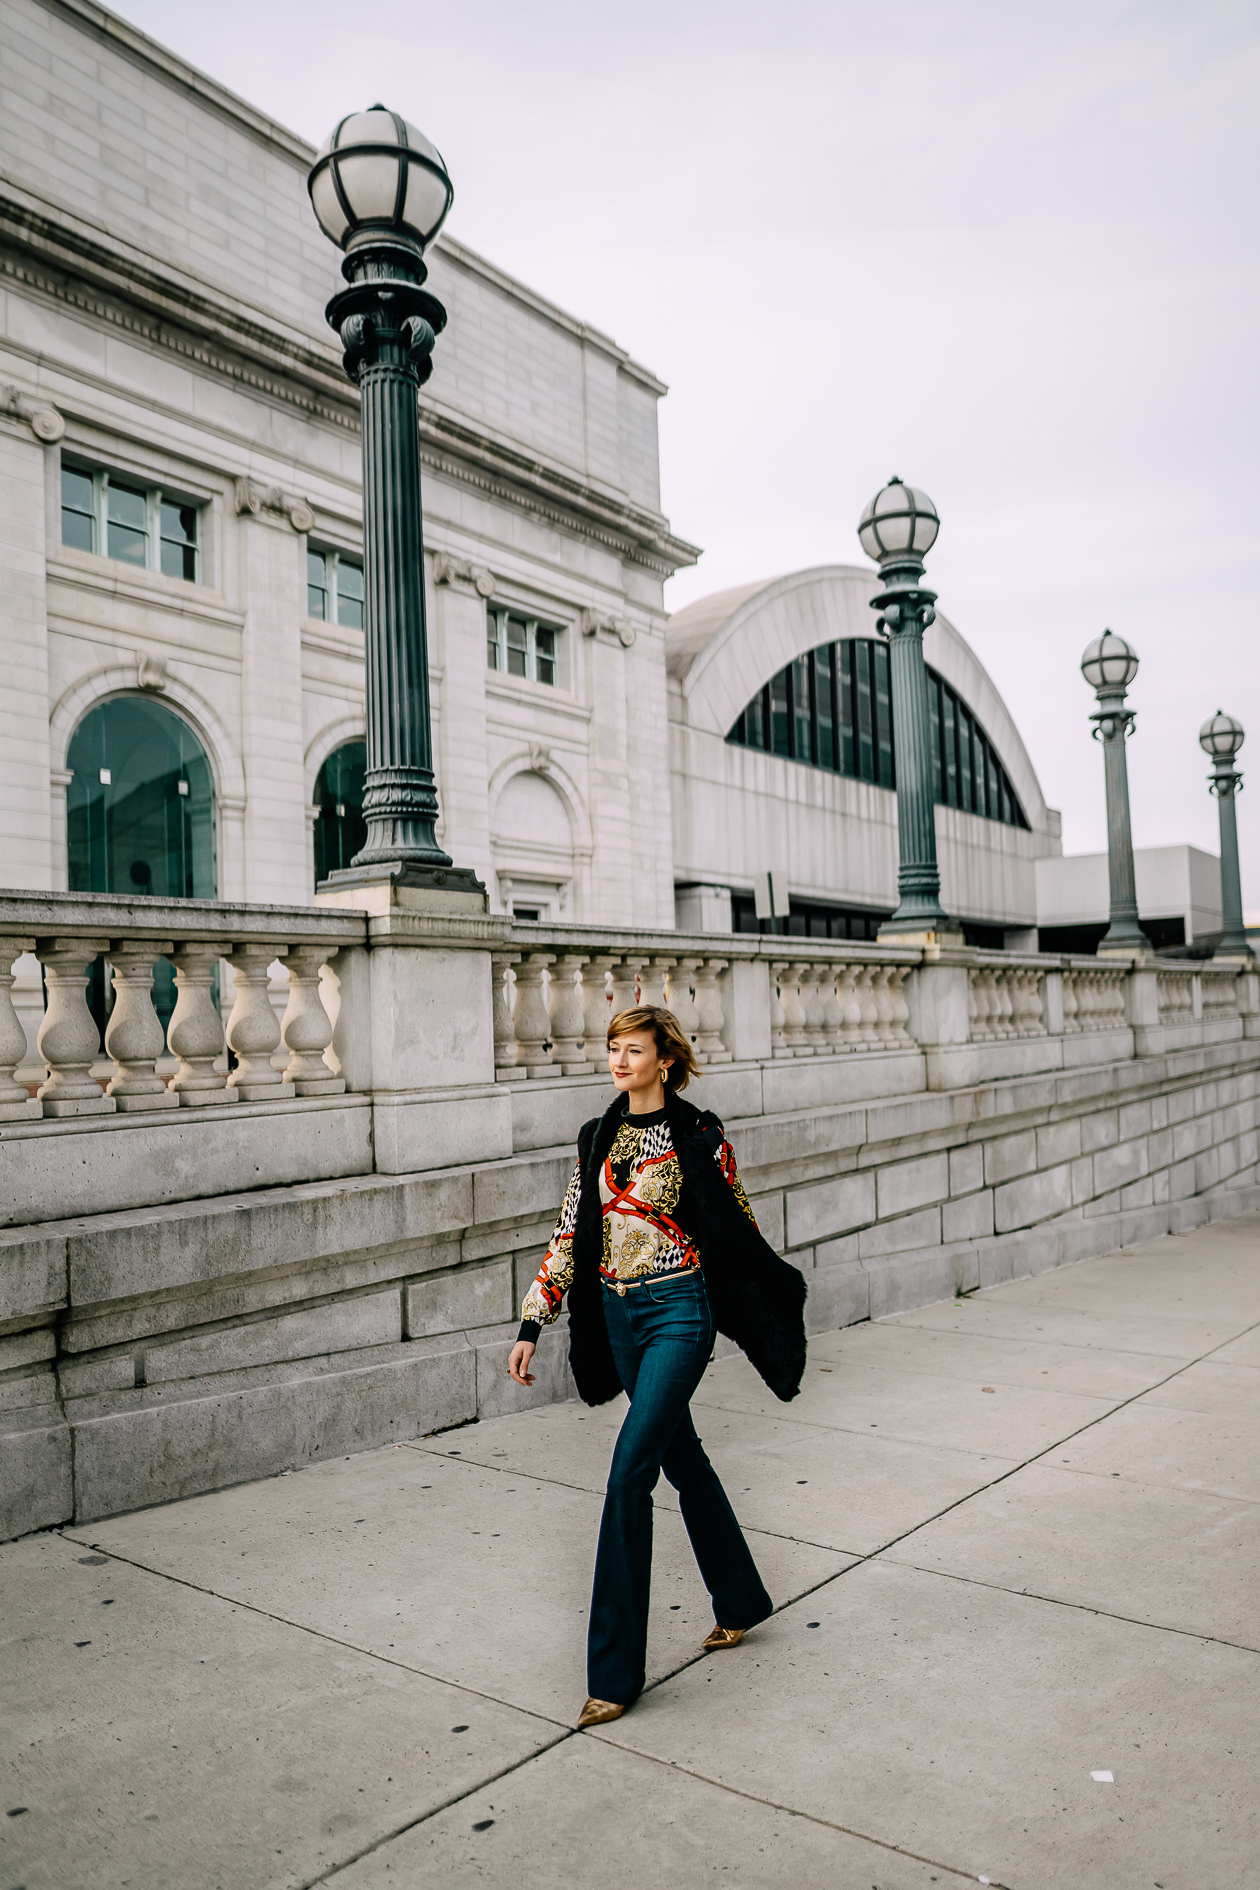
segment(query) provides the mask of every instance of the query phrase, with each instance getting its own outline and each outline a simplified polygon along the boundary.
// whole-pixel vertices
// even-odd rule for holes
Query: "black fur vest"
[[[806,1287],[801,1271],[777,1255],[739,1205],[716,1160],[724,1135],[721,1121],[666,1090],[666,1110],[671,1137],[685,1179],[688,1208],[688,1231],[700,1253],[707,1292],[719,1331],[738,1344],[778,1398],[786,1402],[798,1394],[805,1364],[806,1346],[803,1315]],[[581,1397],[592,1406],[609,1401],[623,1389],[605,1329],[600,1271],[603,1253],[602,1208],[599,1189],[599,1174],[627,1108],[620,1094],[602,1117],[589,1120],[579,1132],[578,1151],[582,1178],[573,1247],[574,1271],[568,1297],[571,1368]]]

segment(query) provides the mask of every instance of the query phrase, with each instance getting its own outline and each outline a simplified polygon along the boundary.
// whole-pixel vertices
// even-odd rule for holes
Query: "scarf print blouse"
[[[675,1151],[664,1110],[636,1120],[628,1115],[621,1124],[599,1172],[603,1239],[602,1278],[610,1284],[620,1284],[700,1266],[699,1252],[686,1230],[687,1210],[682,1170]],[[523,1303],[520,1337],[536,1342],[541,1325],[555,1322],[574,1272],[573,1245],[581,1184],[581,1161],[574,1168],[543,1263]],[[743,1211],[756,1224],[737,1170],[734,1151],[724,1138],[714,1158]]]

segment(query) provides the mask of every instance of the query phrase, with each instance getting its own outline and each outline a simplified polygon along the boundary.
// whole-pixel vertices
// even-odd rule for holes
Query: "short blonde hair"
[[[659,1056],[673,1060],[664,1074],[665,1085],[675,1090],[683,1090],[692,1076],[699,1074],[699,1067],[693,1047],[674,1014],[663,1006],[641,1005],[618,1012],[608,1024],[607,1041],[632,1032],[652,1030]]]

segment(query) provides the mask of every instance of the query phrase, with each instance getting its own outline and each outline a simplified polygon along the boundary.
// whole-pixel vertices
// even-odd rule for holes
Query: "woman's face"
[[[609,1068],[618,1091],[633,1093],[651,1090],[658,1082],[662,1083],[674,1059],[661,1057],[651,1030],[629,1032],[609,1040]]]

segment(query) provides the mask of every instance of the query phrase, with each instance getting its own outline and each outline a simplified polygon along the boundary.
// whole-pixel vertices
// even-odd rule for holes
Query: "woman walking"
[[[684,1102],[678,1093],[698,1070],[691,1045],[671,1011],[647,1004],[616,1014],[608,1028],[609,1067],[619,1094],[604,1115],[586,1123],[578,1136],[578,1159],[541,1269],[525,1300],[519,1336],[509,1356],[508,1373],[522,1386],[534,1383],[529,1367],[543,1325],[555,1321],[568,1291],[571,1368],[581,1397],[595,1406],[626,1390],[631,1402],[615,1446],[599,1536],[588,1635],[588,1697],[579,1726],[618,1719],[644,1686],[652,1546],[652,1493],[662,1469],[679,1494],[680,1508],[716,1617],[704,1650],[731,1648],[773,1608],[725,1492],[694,1429],[688,1407],[720,1331],[738,1342],[774,1393],[786,1402],[798,1392],[805,1362],[804,1277],[770,1249],[757,1228],[719,1119]]]

